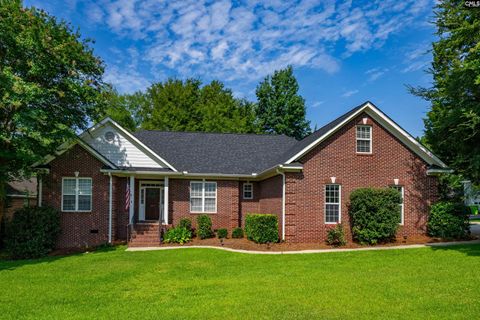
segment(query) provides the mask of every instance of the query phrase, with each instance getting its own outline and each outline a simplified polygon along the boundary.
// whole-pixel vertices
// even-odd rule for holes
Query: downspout
[[[282,172],[277,168],[277,173],[281,175],[282,175],[282,241],[286,240],[285,239],[285,197],[285,183],[286,179],[285,174],[286,173]]]
[[[109,177],[109,212],[108,231],[108,243],[112,244],[112,192],[112,177],[111,173],[108,173]]]

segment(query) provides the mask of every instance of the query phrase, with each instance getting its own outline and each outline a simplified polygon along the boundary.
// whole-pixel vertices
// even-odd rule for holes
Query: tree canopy
[[[104,69],[102,61],[95,56],[88,40],[82,39],[80,34],[64,21],[60,21],[41,10],[33,8],[24,8],[21,0],[0,1],[0,185],[3,187],[5,181],[18,177],[36,160],[52,152],[62,141],[73,136],[76,130],[84,129],[92,118],[98,113],[98,97],[103,88],[102,77]]]
[[[429,88],[410,88],[413,93],[425,99],[431,103],[431,108],[425,120],[425,139],[436,154],[457,172],[479,184],[480,180],[480,10],[464,8],[464,1],[452,0],[438,2],[435,11],[438,41],[433,43],[433,61],[429,71],[433,76],[433,86]]]
[[[260,127],[264,132],[280,134],[284,134],[297,139],[301,139],[311,132],[309,121],[306,120],[306,112],[305,101],[298,93],[299,87],[291,66],[281,70],[275,71],[272,76],[268,76],[257,86],[256,93],[258,101],[257,115]]]
[[[225,88],[221,82],[214,81],[203,86],[200,80],[194,79],[188,79],[184,81],[175,79],[168,79],[167,81],[153,84],[147,89],[139,111],[140,127],[144,129],[155,130],[186,131],[221,132],[252,133],[257,132],[255,121],[254,105],[246,100],[236,99],[230,90]]]

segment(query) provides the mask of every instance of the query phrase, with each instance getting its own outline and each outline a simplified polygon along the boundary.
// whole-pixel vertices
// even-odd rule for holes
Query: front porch
[[[135,247],[144,246],[156,246],[161,243],[162,229],[165,230],[168,225],[169,219],[169,179],[167,175],[161,178],[157,176],[136,176],[132,175],[128,177],[128,198],[125,200],[129,201],[128,208],[129,217],[127,238],[129,246]]]
[[[140,223],[161,223],[165,225],[168,224],[169,218],[169,178],[166,176],[161,180],[157,178],[155,179],[149,179],[145,177],[136,177],[132,175],[129,178],[128,196],[129,204],[129,225],[132,225]]]

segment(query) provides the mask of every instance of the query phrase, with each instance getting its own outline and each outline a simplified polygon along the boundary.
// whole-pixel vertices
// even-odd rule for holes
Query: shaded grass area
[[[139,252],[125,252],[124,248],[31,261],[0,261],[0,319],[39,319],[152,319],[267,319],[315,318],[334,319],[405,319],[444,318],[453,319],[476,318],[480,312],[480,304],[474,302],[480,294],[480,282],[477,272],[480,265],[480,244],[460,246],[402,250],[351,252],[293,255],[255,255],[234,253],[210,249],[197,249]]]

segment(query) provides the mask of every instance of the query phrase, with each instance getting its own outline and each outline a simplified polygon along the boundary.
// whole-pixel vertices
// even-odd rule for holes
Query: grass
[[[27,261],[0,261],[0,319],[166,319],[267,319],[315,318],[334,319],[460,319],[477,318],[480,313],[480,304],[475,302],[480,295],[480,283],[477,270],[480,264],[480,244],[453,247],[295,255],[253,255],[227,252],[211,249],[196,249],[142,252],[126,252],[120,248],[65,257],[57,257]]]

